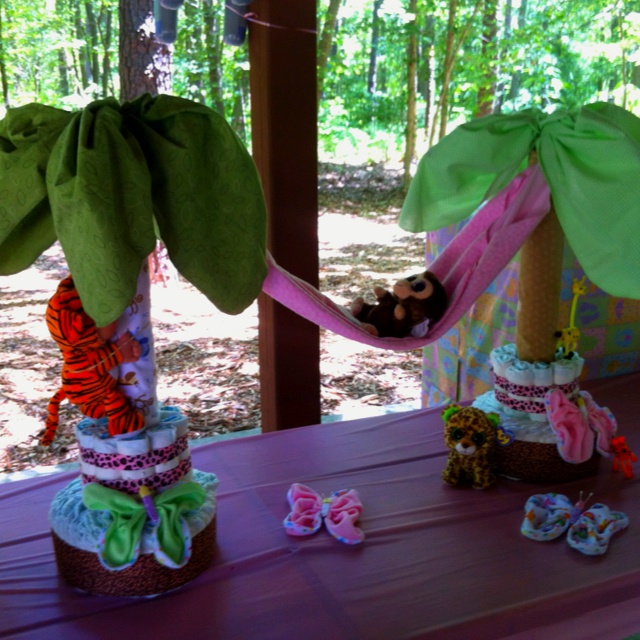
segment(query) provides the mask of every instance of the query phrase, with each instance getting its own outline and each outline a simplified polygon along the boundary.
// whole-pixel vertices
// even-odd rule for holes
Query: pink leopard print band
[[[188,437],[185,435],[177,438],[174,443],[166,447],[160,449],[156,449],[146,453],[137,455],[127,455],[115,453],[100,453],[88,448],[80,448],[80,457],[82,462],[104,469],[110,469],[126,471],[134,471],[156,466],[167,463],[174,459],[179,457],[188,447]]]
[[[100,480],[93,476],[86,474],[81,475],[83,485],[93,481],[107,487],[133,495],[137,495],[140,487],[145,484],[149,489],[155,490],[172,485],[180,481],[192,468],[191,458],[183,460],[176,468],[146,478],[134,479],[126,479]]]
[[[545,414],[544,397],[548,391],[557,388],[568,398],[572,400],[578,396],[579,392],[579,385],[577,379],[563,385],[541,386],[532,386],[520,385],[510,382],[506,378],[496,375],[495,379],[494,388],[495,398],[505,406],[512,409],[532,414]]]

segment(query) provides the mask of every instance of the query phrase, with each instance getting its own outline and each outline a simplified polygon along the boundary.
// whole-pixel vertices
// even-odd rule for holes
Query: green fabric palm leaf
[[[177,270],[225,313],[240,313],[258,296],[266,273],[266,209],[258,175],[250,155],[222,117],[207,107],[172,96],[144,97],[120,106],[114,98],[97,101],[75,114],[35,104],[11,110],[0,126],[0,274],[8,275],[29,267],[56,239],[60,241],[84,307],[99,327],[118,319],[133,297],[141,263],[154,248],[157,229]]]
[[[55,228],[86,312],[100,326],[116,320],[133,298],[142,261],[153,251],[156,240],[153,225],[151,198],[151,181],[148,169],[134,139],[125,130],[117,101],[112,99],[97,102],[75,114],[59,138],[52,152],[47,169],[47,183]]]
[[[180,272],[224,312],[234,314],[243,311],[249,302],[257,297],[266,273],[265,248],[266,240],[266,208],[255,165],[243,145],[222,117],[210,109],[176,97],[170,101],[156,100],[144,96],[122,108],[129,117],[128,124],[143,149],[153,180],[152,188],[154,211],[159,230],[172,262]]]
[[[12,109],[0,123],[0,276],[16,273],[28,267],[48,248],[56,241],[56,235],[50,211],[45,176],[46,168],[51,151],[61,132],[72,117],[69,113],[42,105],[35,104]]]
[[[640,248],[640,119],[614,105],[597,103],[582,108],[576,114],[559,111],[549,115],[535,111],[487,116],[460,126],[431,149],[422,158],[403,207],[399,222],[401,227],[412,232],[432,231],[462,220],[471,214],[482,202],[504,186],[525,166],[529,152],[535,148],[552,194],[555,208],[567,240],[588,276],[596,285],[614,296],[640,298]]]

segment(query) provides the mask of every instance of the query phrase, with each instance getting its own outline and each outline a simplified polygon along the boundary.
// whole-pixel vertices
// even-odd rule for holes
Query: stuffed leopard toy
[[[442,475],[444,482],[451,485],[458,485],[461,481],[470,480],[474,489],[485,489],[492,485],[496,479],[491,468],[490,459],[495,443],[495,435],[499,420],[498,414],[486,413],[479,409],[472,407],[465,407],[455,404],[448,407],[443,411],[442,416],[445,423],[445,443],[450,450],[447,465]]]

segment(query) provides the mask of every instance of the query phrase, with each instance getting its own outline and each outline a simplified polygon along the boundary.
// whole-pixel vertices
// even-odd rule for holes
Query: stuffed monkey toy
[[[441,318],[447,306],[447,295],[444,287],[432,272],[427,271],[399,280],[393,287],[393,293],[377,286],[373,290],[377,299],[377,304],[366,303],[362,297],[355,298],[350,309],[352,315],[361,322],[364,329],[373,335],[381,337],[404,337],[410,334],[413,328],[428,319],[430,327]]]

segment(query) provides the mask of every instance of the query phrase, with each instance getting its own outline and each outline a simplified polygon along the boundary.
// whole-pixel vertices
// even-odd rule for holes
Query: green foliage
[[[370,73],[373,18],[371,1],[364,3],[358,0],[346,0],[341,8],[323,92],[319,105],[319,141],[321,157],[327,157],[334,153],[339,158],[357,157],[361,161],[378,162],[400,157],[401,140],[406,124],[406,99],[405,60],[407,22],[409,18],[400,0],[386,0],[382,5],[379,16],[375,78],[373,87],[369,87],[367,81]],[[322,8],[319,2],[319,22],[322,22]]]
[[[401,156],[402,132],[397,127],[377,128],[373,126],[362,128],[350,126],[349,116],[340,97],[329,101],[323,101],[320,106],[318,135],[319,139],[319,157],[321,161],[329,161],[355,164],[376,163],[386,163]]]
[[[117,23],[113,16],[117,11],[117,0],[95,0],[85,3],[78,3],[73,0],[49,0],[32,3],[4,0],[0,5],[2,21],[2,42],[3,60],[7,73],[9,100],[11,106],[18,106],[32,102],[39,102],[62,108],[79,106],[104,95],[101,76],[102,68],[93,64],[109,56],[116,61],[111,75],[104,84],[112,89],[117,80],[112,74],[117,74],[117,31],[110,31],[108,22]]]
[[[596,100],[612,101],[639,114],[640,103],[640,0],[587,0],[559,3],[548,0],[498,0],[496,16],[497,34],[489,46],[482,47],[484,2],[476,12],[477,0],[457,0],[453,39],[460,42],[451,78],[447,119],[450,127],[476,114],[480,92],[486,95],[488,75],[495,76],[489,98],[494,110],[507,112],[535,106],[550,112],[559,108],[573,109]],[[419,0],[416,23],[407,12],[408,0],[378,0],[378,14],[374,21],[374,0],[342,0],[319,103],[319,147],[321,156],[357,157],[365,160],[400,159],[406,122],[408,29],[417,28],[420,54],[418,88],[418,123],[424,128],[441,94],[450,0]],[[6,68],[8,102],[15,107],[33,101],[60,107],[78,107],[106,95],[118,95],[118,0],[39,0],[32,2],[1,0],[0,60]],[[249,66],[247,46],[235,47],[223,45],[224,3],[217,0],[186,0],[179,14],[179,37],[173,49],[173,92],[220,110],[246,142],[249,138]],[[318,0],[318,26],[322,26],[329,0]]]
[[[494,109],[509,112],[535,106],[550,112],[559,108],[572,110],[596,100],[612,101],[632,110],[637,108],[638,89],[631,84],[633,78],[640,78],[640,3],[593,0],[570,3],[553,3],[548,0],[512,0],[510,21],[507,0],[498,2],[496,42],[484,54],[482,48],[482,12],[473,13],[477,0],[459,0],[453,38],[459,39],[469,21],[469,30],[457,56],[450,89],[453,97],[448,115],[450,126],[471,118],[476,110],[479,90],[486,82],[486,69],[495,73]],[[401,134],[405,126],[406,80],[407,2],[387,0],[382,5],[383,21],[377,55],[379,81],[373,94],[367,91],[367,74],[370,53],[373,1],[346,0],[340,10],[339,23],[320,106],[322,116],[320,130],[321,147],[327,151],[337,148],[339,138],[352,139],[354,126],[371,136],[382,130]],[[418,26],[422,53],[419,120],[431,109],[441,90],[449,2],[444,0],[420,0]],[[426,56],[432,47],[434,58],[435,94],[429,104],[426,99]],[[326,6],[324,2],[319,4],[320,21]],[[496,58],[488,60],[484,57],[486,53]]]

